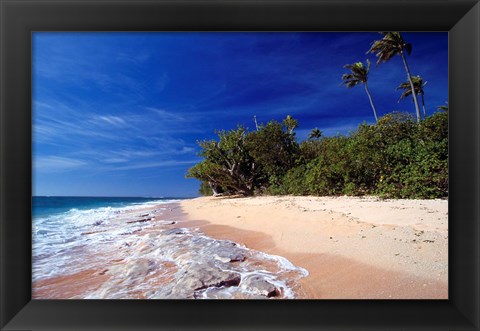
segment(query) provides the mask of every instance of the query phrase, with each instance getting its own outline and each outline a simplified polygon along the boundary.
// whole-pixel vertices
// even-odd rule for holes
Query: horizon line
[[[166,199],[185,198],[192,198],[196,196],[118,196],[98,195],[94,195],[90,196],[86,195],[32,195],[32,197],[76,197],[83,198],[81,197],[89,198],[93,197],[100,198],[141,198],[162,199]]]

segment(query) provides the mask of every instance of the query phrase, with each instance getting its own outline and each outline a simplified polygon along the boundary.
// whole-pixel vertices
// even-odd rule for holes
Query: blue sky
[[[230,129],[242,124],[250,129],[254,128],[253,116],[262,124],[274,119],[280,121],[289,114],[300,121],[297,136],[299,141],[306,138],[311,129],[319,127],[325,135],[347,134],[363,122],[374,123],[373,113],[363,86],[348,89],[340,84],[345,64],[369,59],[373,62],[368,83],[379,117],[395,110],[415,113],[411,98],[398,102],[401,92],[394,89],[407,78],[401,59],[397,56],[387,63],[375,66],[375,56],[365,54],[373,40],[382,38],[378,33],[80,33],[35,32],[33,38],[33,195],[126,196],[197,196],[199,181],[184,178],[188,168],[199,162],[197,140],[212,139],[216,129]],[[428,82],[425,88],[425,100],[428,114],[448,100],[448,33],[403,33],[404,39],[413,44],[413,50],[408,59],[412,74],[421,76]]]

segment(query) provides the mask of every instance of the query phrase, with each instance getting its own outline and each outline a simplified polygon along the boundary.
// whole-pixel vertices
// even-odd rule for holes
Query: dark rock
[[[141,258],[139,259],[128,262],[125,266],[125,277],[133,279],[140,277],[145,277],[146,275],[154,270],[156,265],[155,261]]]
[[[172,228],[174,229],[170,229],[162,231],[162,234],[165,235],[175,235],[184,234],[185,232],[185,231],[179,228]]]
[[[143,230],[141,229],[137,229],[133,230],[129,232],[120,233],[120,235],[128,235],[140,232],[141,231]]]
[[[246,254],[247,251],[237,246],[235,243],[227,241],[216,241],[214,245],[210,245],[208,248],[209,253],[214,256],[217,256],[219,260],[226,262],[241,262],[245,261],[247,257]]]
[[[223,248],[218,250],[217,254],[220,258],[224,258],[229,260],[229,262],[242,262],[246,260],[246,256],[244,251],[240,250],[226,249]]]
[[[208,265],[195,265],[189,269],[187,275],[195,277],[202,284],[194,289],[197,290],[213,286],[217,287],[224,286],[237,286],[240,282],[241,278],[240,274],[234,272],[228,271],[224,271],[216,267]]]
[[[195,264],[186,268],[183,272],[172,290],[172,296],[179,298],[193,298],[195,292],[210,287],[233,286],[239,286],[242,277],[238,273],[229,271],[224,271],[217,267],[210,265]]]
[[[125,223],[139,223],[146,222],[152,220],[152,218],[144,218],[146,219],[142,219],[133,221],[128,221]]]
[[[280,290],[278,289],[272,284],[267,281],[262,277],[258,275],[256,275],[246,279],[242,285],[249,289],[249,290],[267,297],[275,297],[279,295],[280,295]]]
[[[80,234],[82,235],[87,235],[101,233],[108,231],[106,230],[100,230],[98,231],[94,231],[84,232]]]
[[[100,275],[105,275],[108,271],[108,269],[104,269],[103,271],[98,274]]]

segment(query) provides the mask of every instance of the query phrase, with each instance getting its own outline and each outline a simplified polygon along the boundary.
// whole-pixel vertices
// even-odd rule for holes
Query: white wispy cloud
[[[119,165],[126,166],[135,165],[134,168],[147,168],[158,164],[163,165],[167,165],[174,161],[168,160],[172,157],[188,157],[188,155],[195,156],[195,150],[193,147],[187,146],[182,142],[177,146],[178,140],[164,137],[163,141],[165,146],[161,147],[143,147],[139,149],[125,148],[123,149],[116,146],[110,149],[99,149],[95,148],[76,151],[76,155],[82,156],[82,158],[88,159],[93,163],[99,163],[103,165],[103,170],[114,169],[118,169]],[[169,139],[175,142],[169,143]],[[179,162],[184,162],[184,160],[180,160]]]
[[[143,163],[135,164],[113,168],[111,169],[114,170],[130,170],[135,169],[156,168],[167,167],[182,166],[187,165],[194,164],[199,162],[199,160],[186,160],[182,161],[174,160],[169,160],[165,161],[147,163]]]
[[[176,121],[185,121],[185,118],[177,113],[176,113],[163,109],[151,107],[146,107],[146,109],[155,113],[159,116],[159,118],[163,120]]]
[[[64,100],[61,101],[57,98],[42,98],[42,101],[33,99],[33,111],[38,115],[45,117],[50,117],[54,114],[67,114],[76,112],[72,107],[66,104]]]
[[[33,158],[33,165],[36,170],[42,172],[53,172],[66,171],[85,166],[88,164],[85,161],[71,158],[56,156],[46,156],[42,157]]]
[[[122,52],[117,53],[117,54],[115,59],[118,61],[131,64],[140,65],[142,64],[151,58],[151,54],[150,54],[146,52],[138,53],[130,54],[132,53]]]
[[[164,91],[166,87],[169,82],[169,77],[167,73],[163,73],[163,74],[159,76],[159,77],[156,81],[156,88],[158,92],[160,92]]]
[[[76,89],[89,90],[98,90],[112,94],[120,98],[130,98],[134,95],[139,98],[142,98],[149,87],[142,81],[135,78],[136,72],[142,69],[139,66],[151,56],[147,54],[133,55],[125,54],[116,56],[106,49],[91,49],[91,45],[79,45],[70,44],[66,46],[58,42],[53,45],[45,41],[35,55],[35,60],[33,68],[33,75],[38,77],[56,81],[65,86],[75,86]],[[121,64],[125,65],[128,59],[128,70],[120,71],[116,69],[116,65]],[[67,56],[72,53],[77,56]]]
[[[35,101],[34,100],[33,105],[34,110],[36,107],[40,107],[48,109],[54,109],[54,107],[53,106],[49,104],[44,102]]]
[[[128,159],[122,158],[106,158],[101,160],[104,162],[107,163],[124,163],[129,161]]]
[[[122,127],[126,126],[127,122],[122,118],[118,116],[95,116],[94,121],[102,123],[106,123],[113,126],[118,127]]]
[[[130,160],[139,158],[143,158],[155,156],[159,154],[159,151],[158,151],[154,149],[124,149],[120,150],[112,150],[109,152],[113,155],[116,155],[125,159]]]
[[[81,116],[77,118],[74,117],[58,118],[53,117],[47,119],[39,117],[33,125],[34,140],[37,142],[45,142],[43,143],[53,142],[57,144],[62,141],[71,141],[78,140],[80,136],[89,139],[93,138],[107,140],[117,140],[119,139],[118,135],[111,131],[101,130],[91,125],[92,123]]]

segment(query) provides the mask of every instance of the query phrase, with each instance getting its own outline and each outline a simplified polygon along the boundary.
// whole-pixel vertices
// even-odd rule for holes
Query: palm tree
[[[447,102],[446,100],[445,105],[437,106],[437,110],[446,111],[447,113],[449,109],[448,100]]]
[[[254,119],[256,130],[257,131],[259,131],[259,127],[257,121],[256,115],[254,115]]]
[[[412,80],[414,87],[415,94],[418,95],[420,94],[422,98],[422,105],[424,118],[426,118],[426,110],[424,98],[424,88],[427,83],[427,81],[423,82],[423,80],[420,76],[416,75],[418,76],[412,76]],[[401,95],[399,100],[401,100],[411,95],[412,91],[411,86],[409,81],[405,82],[404,81],[401,85],[397,87],[397,91],[398,90],[402,89],[403,91],[402,95]]]
[[[283,121],[283,123],[285,126],[289,134],[293,134],[294,128],[295,130],[298,126],[298,121],[294,119],[289,115]]]
[[[411,89],[414,90],[414,86],[406,58],[405,53],[411,55],[412,45],[404,41],[400,33],[401,32],[380,32],[383,36],[382,40],[377,40],[373,42],[371,47],[367,53],[376,53],[377,59],[377,65],[383,62],[387,62],[390,59],[398,53],[402,58],[410,85]],[[415,93],[413,93],[412,96],[413,97],[416,110],[417,122],[419,123],[421,119],[420,111],[417,98]]]
[[[347,88],[351,88],[361,83],[364,85],[367,94],[373,111],[376,122],[378,122],[378,119],[375,107],[370,93],[367,85],[368,75],[370,68],[370,62],[367,58],[367,66],[364,66],[362,62],[357,62],[353,64],[348,64],[343,67],[350,69],[351,73],[345,74],[342,76],[343,84],[345,84]]]
[[[322,135],[322,131],[317,128],[313,128],[309,136],[309,139],[319,139]]]

